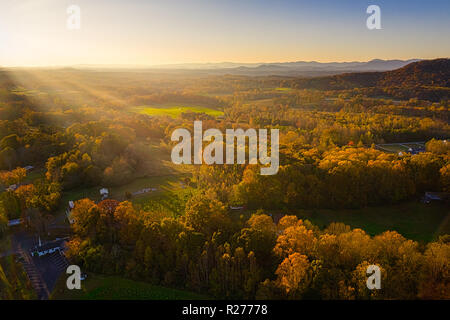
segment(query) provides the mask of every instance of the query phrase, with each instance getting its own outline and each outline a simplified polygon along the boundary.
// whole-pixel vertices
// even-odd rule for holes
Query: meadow
[[[206,296],[187,291],[168,288],[160,286],[152,285],[148,283],[130,280],[119,276],[109,276],[89,273],[87,278],[82,281],[82,290],[68,290],[66,286],[66,275],[63,275],[58,281],[51,296],[51,300],[195,300],[208,300]]]
[[[342,222],[354,228],[360,228],[364,230],[369,234],[373,236],[389,230],[395,230],[407,238],[424,243],[436,240],[441,235],[450,234],[449,208],[444,204],[436,203],[424,204],[417,201],[411,201],[393,205],[376,207],[368,207],[360,209],[334,210],[321,209],[311,210],[303,210],[298,213],[299,218],[308,219],[313,223],[321,228],[323,228],[333,222]]]
[[[208,107],[192,105],[188,105],[170,104],[171,103],[154,106],[139,106],[132,109],[135,112],[152,116],[163,116],[165,115],[174,118],[180,117],[182,113],[204,113],[216,117],[224,115],[223,111],[222,111]]]

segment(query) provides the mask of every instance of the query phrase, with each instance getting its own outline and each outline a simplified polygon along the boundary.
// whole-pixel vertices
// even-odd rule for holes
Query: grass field
[[[110,193],[110,198],[120,201],[126,201],[125,192],[133,193],[146,188],[156,188],[156,190],[138,195],[132,197],[131,201],[135,204],[139,205],[145,210],[156,210],[165,212],[169,216],[177,215],[181,205],[180,200],[189,192],[190,188],[182,184],[181,180],[191,175],[187,173],[180,173],[178,174],[146,177],[138,178],[127,184],[120,186],[108,188]],[[61,199],[61,203],[56,216],[57,221],[62,224],[65,219],[65,211],[68,205],[68,201],[74,201],[85,198],[88,198],[96,202],[102,200],[99,191],[101,186],[87,188],[75,189],[64,192]]]
[[[438,235],[450,234],[450,209],[444,204],[435,203],[427,204],[423,204],[419,202],[409,202],[405,203],[380,207],[371,207],[354,210],[302,210],[298,215],[303,218],[308,219],[315,224],[322,228],[333,222],[342,222],[349,225],[354,228],[360,228],[372,235],[376,235],[388,230],[394,230],[400,233],[406,238],[422,242],[428,242],[437,239]]]
[[[424,143],[405,143],[401,144],[400,143],[396,144],[380,144],[376,146],[383,151],[388,152],[396,153],[401,152],[408,152],[410,147],[411,148],[415,148],[424,147]]]
[[[10,92],[16,95],[31,96],[37,95],[41,92],[37,90],[29,90],[22,87],[17,87],[15,88],[10,90]]]
[[[169,116],[173,118],[179,117],[183,113],[191,112],[200,113],[204,113],[216,117],[225,114],[221,111],[216,109],[200,106],[194,106],[174,104],[164,104],[157,106],[139,106],[132,109],[135,112],[148,115],[155,116],[160,116],[164,115]]]
[[[293,90],[292,88],[282,87],[278,87],[274,89],[277,91],[286,92],[288,92]]]
[[[45,175],[46,169],[42,167],[43,168],[36,168],[27,173],[27,175],[23,183],[32,183],[34,180],[39,179],[44,179],[45,177]]]
[[[66,274],[59,279],[51,296],[52,300],[207,300],[208,297],[191,292],[152,285],[148,283],[135,281],[116,276],[109,276],[94,274],[89,274],[86,280],[82,281],[82,288],[79,290],[68,290],[66,287]]]
[[[151,149],[151,154],[158,160],[150,162],[152,170],[148,170],[146,176],[134,179],[130,182],[120,186],[107,187],[109,191],[109,198],[121,201],[126,200],[125,193],[128,192],[133,193],[146,188],[156,188],[157,190],[135,196],[133,196],[132,201],[141,204],[145,203],[147,199],[152,199],[156,200],[166,194],[170,195],[173,190],[182,188],[179,181],[191,175],[188,167],[173,164],[170,160],[170,155],[162,151],[159,146],[149,145]],[[65,211],[68,205],[68,201],[75,201],[84,198],[89,198],[94,201],[99,202],[101,198],[99,191],[104,185],[97,185],[99,186],[72,189],[63,192],[59,207],[56,216],[58,222],[62,223],[65,219]]]
[[[151,193],[137,197],[132,200],[134,204],[140,207],[145,211],[150,212],[157,212],[161,215],[168,217],[174,217],[184,214],[185,206],[189,198],[195,191],[195,189],[181,184],[181,181],[170,181],[167,185],[163,186],[160,192]]]
[[[15,299],[20,300],[24,299],[29,300],[37,298],[35,293],[27,276],[21,264],[16,262],[17,256],[15,255],[10,255],[6,257],[0,257],[0,300],[5,299]]]

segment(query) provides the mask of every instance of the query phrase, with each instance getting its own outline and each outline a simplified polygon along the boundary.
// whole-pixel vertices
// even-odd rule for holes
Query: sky
[[[450,0],[417,1],[413,0],[380,1],[348,0],[317,0],[313,1],[291,0],[102,0],[0,0],[0,66],[58,66],[83,64],[152,65],[183,63],[228,62],[254,63],[265,62],[304,61],[336,62],[347,61],[367,61],[373,59],[398,59],[450,57]],[[367,15],[366,10],[370,4],[377,4],[381,10],[381,30],[369,30],[366,26]],[[67,8],[71,5],[77,5],[81,10],[80,29],[72,30],[67,28],[68,13]]]

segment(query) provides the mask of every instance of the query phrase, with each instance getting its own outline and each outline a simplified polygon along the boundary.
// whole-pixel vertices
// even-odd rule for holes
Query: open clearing
[[[163,115],[169,116],[173,118],[179,117],[183,113],[204,113],[215,117],[224,115],[223,111],[207,107],[199,106],[194,106],[174,104],[165,104],[157,106],[139,106],[132,109],[135,112],[148,115],[155,116],[165,116]]]
[[[121,201],[127,200],[125,196],[126,192],[134,193],[147,188],[154,188],[156,189],[137,196],[133,196],[131,200],[134,202],[142,205],[151,200],[157,201],[168,197],[178,190],[183,189],[180,180],[181,179],[190,175],[186,174],[180,174],[178,175],[169,175],[138,178],[127,184],[115,187],[109,187],[110,194],[109,198]],[[68,205],[68,201],[75,201],[85,198],[89,198],[94,201],[101,201],[101,196],[99,191],[102,186],[97,186],[95,187],[75,189],[63,193],[61,200],[61,204],[57,216],[61,219],[65,219],[65,210]]]
[[[354,228],[361,228],[371,235],[376,235],[388,230],[394,230],[400,233],[406,238],[422,242],[428,242],[437,239],[439,235],[450,234],[450,209],[444,204],[437,203],[425,204],[415,201],[380,207],[369,207],[361,209],[335,210],[301,210],[298,214],[298,216],[309,220],[321,228],[323,228],[333,222],[342,222]]]
[[[402,152],[409,152],[409,148],[415,149],[418,148],[424,148],[425,146],[425,142],[407,142],[403,143],[399,143],[379,144],[375,146],[382,151],[395,153]]]
[[[207,300],[207,297],[194,293],[182,290],[173,289],[154,285],[148,283],[135,281],[116,276],[108,276],[96,274],[89,274],[86,280],[82,281],[82,288],[79,290],[69,290],[66,286],[66,274],[59,279],[51,296],[52,300]]]

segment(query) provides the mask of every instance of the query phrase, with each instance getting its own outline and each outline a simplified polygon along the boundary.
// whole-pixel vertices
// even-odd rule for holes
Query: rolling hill
[[[375,88],[380,90],[394,97],[407,99],[411,97],[416,97],[433,101],[438,101],[449,97],[450,89],[450,59],[437,59],[433,60],[426,60],[414,62],[396,70],[381,72],[372,72],[346,73],[330,76],[307,78],[299,78],[294,80],[290,83],[291,87],[324,90],[340,90],[360,88]]]

